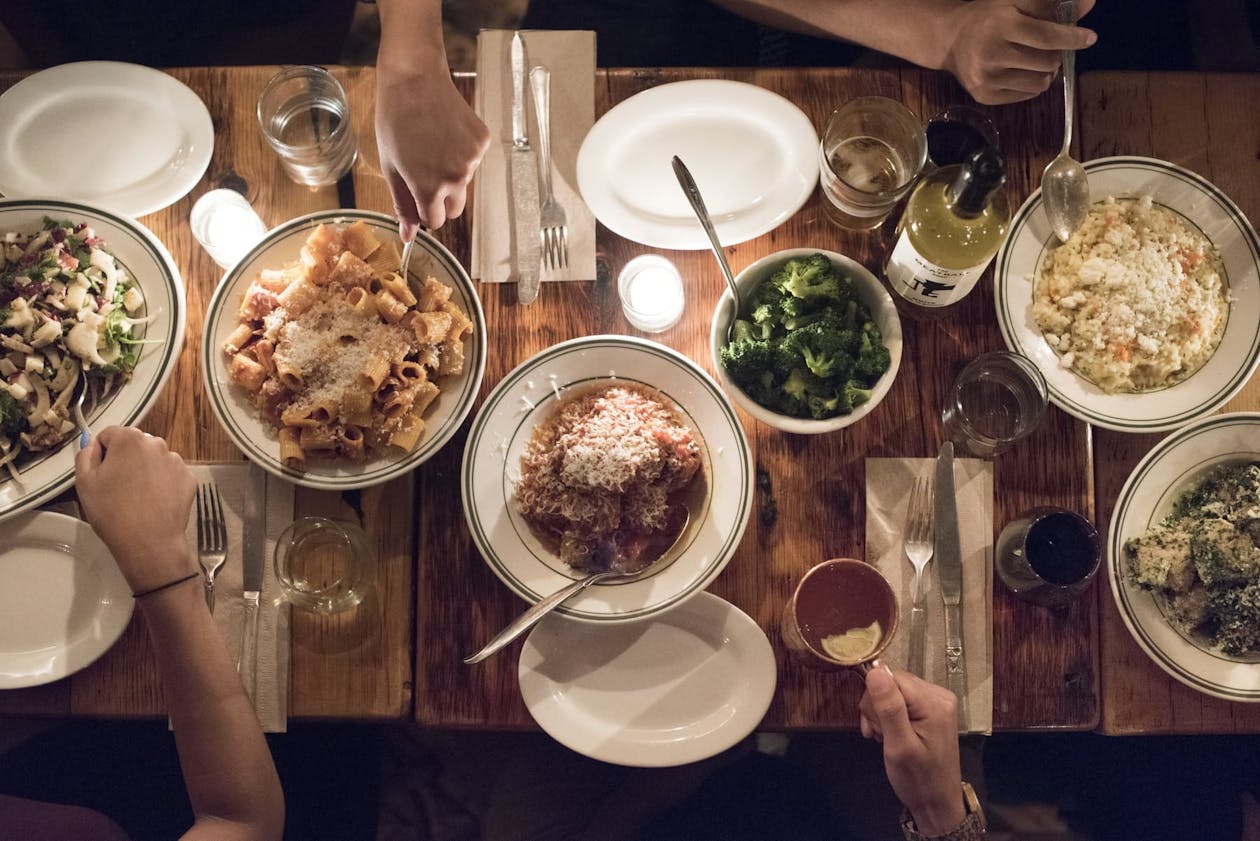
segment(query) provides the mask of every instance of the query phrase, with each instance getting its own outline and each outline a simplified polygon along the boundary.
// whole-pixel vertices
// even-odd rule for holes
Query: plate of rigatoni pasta
[[[481,383],[485,362],[485,325],[481,305],[467,273],[441,243],[419,232],[406,273],[402,272],[396,220],[387,215],[357,210],[329,210],[306,215],[277,227],[225,274],[209,305],[202,347],[203,371],[212,408],[235,444],[253,461],[272,473],[302,486],[343,491],[378,484],[414,469],[447,443],[471,409]]]

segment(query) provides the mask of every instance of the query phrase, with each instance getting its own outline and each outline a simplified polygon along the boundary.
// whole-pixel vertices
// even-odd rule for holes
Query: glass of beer
[[[901,103],[883,96],[856,97],[831,114],[820,145],[820,183],[825,200],[824,209],[829,217],[844,228],[867,231],[880,225],[915,182],[925,163],[927,151],[926,133],[920,119]]]

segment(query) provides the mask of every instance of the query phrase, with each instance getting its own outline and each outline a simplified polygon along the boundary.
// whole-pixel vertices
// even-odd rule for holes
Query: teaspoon
[[[1062,50],[1062,62],[1064,101],[1064,139],[1061,151],[1044,170],[1042,181],[1042,193],[1046,214],[1052,229],[1060,240],[1065,242],[1084,220],[1088,212],[1090,201],[1089,186],[1085,170],[1070,154],[1074,115],[1075,81],[1075,54],[1073,50]],[[1061,0],[1056,4],[1055,13],[1059,23],[1071,25],[1076,23],[1076,5],[1074,0]]]
[[[727,344],[731,341],[735,322],[742,311],[739,294],[732,271],[719,241],[700,192],[690,172],[679,156],[673,156],[672,165],[678,181],[709,240],[713,251],[732,295],[734,308],[726,332]]]

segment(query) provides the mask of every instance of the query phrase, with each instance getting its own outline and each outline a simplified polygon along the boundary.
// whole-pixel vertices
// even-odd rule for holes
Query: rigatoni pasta
[[[450,288],[430,277],[414,289],[396,271],[400,259],[392,241],[382,244],[364,222],[341,229],[321,224],[307,239],[298,262],[282,269],[265,269],[243,294],[237,325],[222,346],[231,380],[250,394],[262,415],[277,428],[281,460],[298,469],[312,456],[362,460],[389,447],[411,451],[421,441],[425,427],[423,415],[440,393],[437,378],[463,372],[464,342],[472,331],[472,321],[450,298]]]

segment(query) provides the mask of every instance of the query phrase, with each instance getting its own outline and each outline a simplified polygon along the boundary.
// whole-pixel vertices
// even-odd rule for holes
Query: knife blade
[[[961,609],[963,574],[956,496],[952,442],[947,441],[941,446],[936,465],[934,488],[934,529],[935,533],[934,560],[937,567],[945,615],[946,685],[957,697],[958,722],[961,729],[965,729],[967,720],[967,695],[966,666]]]
[[[257,672],[257,633],[260,598],[264,580],[265,544],[266,474],[258,465],[251,463],[244,501],[242,553],[243,578],[243,627],[238,668],[249,696],[256,704]]]
[[[525,93],[527,62],[524,43],[520,33],[516,31],[511,42],[510,57],[512,84],[511,120],[512,124],[513,146],[510,157],[510,166],[513,212],[513,224],[519,303],[530,304],[537,298],[541,263],[540,222],[540,202],[538,176],[538,160],[529,140]]]

